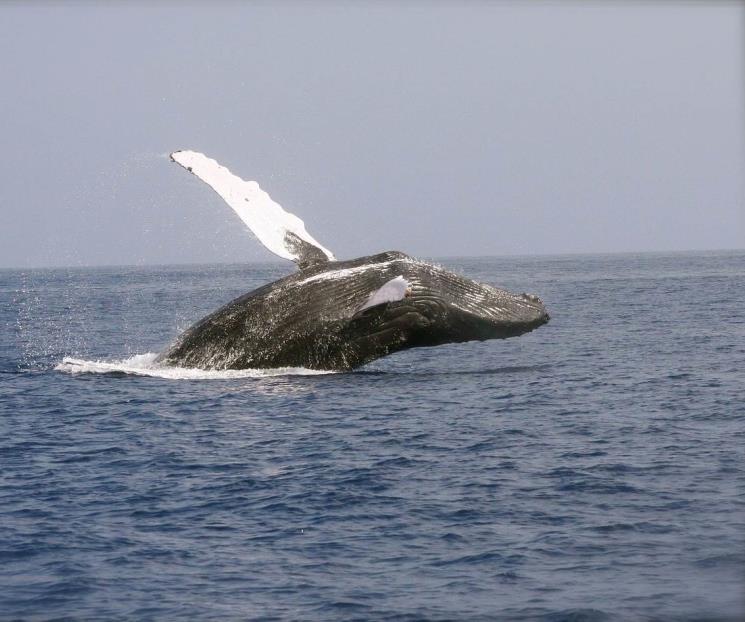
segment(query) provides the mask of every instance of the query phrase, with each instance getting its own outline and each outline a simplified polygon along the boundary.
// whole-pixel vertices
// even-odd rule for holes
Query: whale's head
[[[390,351],[409,347],[432,346],[448,343],[515,337],[528,332],[549,321],[549,314],[542,301],[536,296],[528,294],[514,294],[488,284],[479,283],[438,266],[415,260],[402,254],[400,259],[377,263],[385,272],[378,275],[379,282],[385,277],[385,283],[372,293],[356,315],[352,324],[359,335],[366,330],[371,338]]]
[[[404,307],[408,304],[423,319],[427,329],[419,338],[432,338],[446,342],[453,342],[507,338],[524,334],[548,322],[551,317],[539,297],[529,294],[514,294],[487,284],[477,282],[441,268],[434,266],[432,270],[424,270],[413,280],[409,296],[402,302]]]

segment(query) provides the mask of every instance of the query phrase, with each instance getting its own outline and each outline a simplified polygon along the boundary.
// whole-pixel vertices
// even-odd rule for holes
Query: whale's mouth
[[[433,318],[442,317],[446,324],[453,325],[454,337],[469,339],[487,339],[514,336],[528,332],[550,321],[550,316],[543,302],[538,296],[531,294],[514,294],[487,284],[479,283],[445,271],[438,271],[430,274],[427,280],[415,283],[413,294],[407,301],[423,308],[431,307],[427,315]]]
[[[500,291],[499,299],[493,303],[491,292],[487,292],[486,299],[482,307],[475,313],[486,325],[485,331],[488,338],[505,336],[506,337],[518,336],[531,331],[547,323],[550,319],[550,315],[540,298],[534,295],[526,294],[515,295]]]
[[[508,294],[504,291],[487,288],[477,294],[478,284],[473,284],[471,295],[467,298],[463,296],[455,297],[444,291],[435,292],[428,288],[415,285],[413,293],[398,301],[368,309],[356,316],[350,324],[351,333],[360,335],[350,339],[355,344],[365,343],[367,348],[384,350],[405,347],[418,347],[435,346],[449,343],[501,339],[518,336],[534,330],[549,321],[549,315],[541,300],[534,296]],[[498,300],[493,299],[495,290],[499,293]]]
[[[535,308],[521,309],[519,314],[515,313],[503,314],[503,308],[496,309],[481,313],[464,312],[458,313],[453,321],[453,325],[458,327],[465,340],[481,340],[506,338],[519,336],[534,330],[547,323],[551,319],[549,314],[543,306]]]

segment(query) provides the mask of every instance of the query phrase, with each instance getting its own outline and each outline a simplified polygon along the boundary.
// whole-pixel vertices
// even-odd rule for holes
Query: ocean
[[[227,301],[294,269],[288,264],[0,270],[0,620],[157,619],[248,620],[744,620],[745,607],[745,251],[732,252],[439,259],[440,264],[484,283],[540,295],[553,317],[549,324],[519,338],[412,350],[379,360],[353,373],[312,373],[299,368],[229,373],[153,368],[152,360],[182,329]]]

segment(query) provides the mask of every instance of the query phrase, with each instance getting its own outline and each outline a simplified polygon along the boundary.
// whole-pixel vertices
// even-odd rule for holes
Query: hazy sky
[[[187,148],[205,152],[247,179],[255,179],[284,207],[303,218],[310,233],[342,259],[394,248],[419,256],[485,255],[730,248],[745,248],[745,4],[676,2],[653,3],[315,3],[184,5],[177,2],[112,6],[102,4],[0,4],[0,142],[0,267],[250,261],[272,259],[214,193],[166,158],[168,151]]]

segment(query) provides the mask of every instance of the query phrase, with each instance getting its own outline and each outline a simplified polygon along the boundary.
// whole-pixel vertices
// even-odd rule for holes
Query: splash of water
[[[63,358],[62,362],[55,366],[55,370],[72,374],[86,373],[91,374],[123,374],[154,377],[177,380],[197,380],[251,378],[260,378],[291,375],[314,375],[325,374],[334,372],[315,370],[299,367],[288,367],[269,369],[221,370],[206,370],[194,368],[173,367],[154,362],[158,353],[145,353],[121,360],[105,361],[92,361],[68,357]]]

